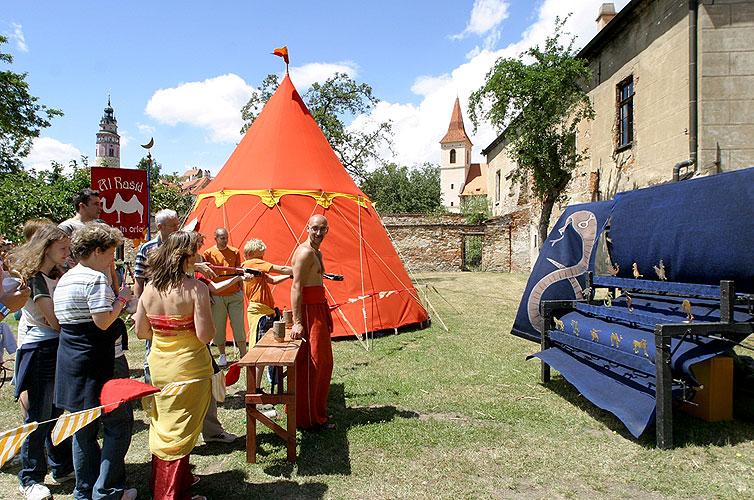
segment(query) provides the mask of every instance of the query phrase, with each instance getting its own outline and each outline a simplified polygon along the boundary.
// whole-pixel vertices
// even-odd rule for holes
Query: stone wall
[[[463,251],[465,238],[472,236],[482,236],[482,271],[509,272],[528,271],[532,265],[529,250],[530,237],[528,215],[522,211],[500,217],[495,217],[477,225],[467,223],[465,216],[453,214],[438,215],[416,214],[382,214],[381,218],[401,259],[409,272],[446,271],[464,271]]]
[[[699,169],[703,175],[746,168],[754,166],[754,3],[750,0],[717,0],[712,4],[700,5],[698,18],[699,34],[699,105],[700,109],[699,160]]]

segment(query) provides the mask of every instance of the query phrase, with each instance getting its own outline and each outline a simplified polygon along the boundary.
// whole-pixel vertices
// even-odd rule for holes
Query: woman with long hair
[[[191,381],[180,394],[166,396],[156,393],[148,413],[151,419],[149,434],[150,449],[153,455],[150,485],[155,499],[167,500],[205,499],[199,496],[191,496],[188,489],[199,480],[189,470],[189,455],[195,445],[202,430],[203,421],[210,404],[211,392],[211,378],[214,373],[211,356],[206,344],[214,337],[215,329],[212,319],[208,286],[193,277],[194,265],[198,260],[201,235],[194,232],[179,231],[171,234],[163,244],[151,254],[148,260],[148,282],[140,298],[135,316],[136,333],[139,338],[153,340],[148,360],[153,385],[160,388],[172,382]]]
[[[78,263],[60,278],[53,300],[55,313],[61,327],[54,401],[57,406],[72,412],[86,410],[100,406],[100,394],[105,383],[113,378],[116,339],[125,333],[125,323],[119,318],[132,294],[126,286],[116,296],[105,275],[112,265],[116,248],[123,242],[122,232],[103,223],[91,222],[73,232],[71,239],[71,250]],[[73,437],[73,455],[76,478],[74,497],[78,500],[134,500],[138,494],[136,488],[126,489],[125,456],[130,445],[133,425],[133,415],[130,405],[121,405],[76,431]],[[99,428],[104,428],[101,448],[98,441]]]
[[[27,391],[27,401],[25,423],[44,422],[27,438],[21,449],[22,468],[19,473],[20,485],[19,489],[25,498],[39,500],[51,497],[49,489],[44,484],[48,461],[52,470],[53,482],[57,483],[73,478],[73,466],[71,438],[67,439],[57,446],[53,446],[50,434],[54,424],[49,420],[58,418],[64,411],[53,404],[54,389],[60,328],[53,306],[53,294],[62,273],[60,268],[68,258],[70,241],[66,233],[53,224],[41,224],[27,243],[12,252],[10,259],[11,270],[15,271],[30,285],[31,294],[22,310],[22,316],[19,325],[19,336],[22,340],[17,353],[17,367],[15,397],[19,398],[23,391]],[[45,460],[45,447],[48,452]]]

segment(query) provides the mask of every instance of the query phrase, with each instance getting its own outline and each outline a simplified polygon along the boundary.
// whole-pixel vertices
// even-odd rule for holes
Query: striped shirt
[[[55,314],[61,324],[78,324],[92,321],[92,314],[112,311],[115,295],[103,273],[79,264],[63,275],[59,281],[53,297],[54,309]]]
[[[138,250],[135,260],[134,273],[135,278],[147,279],[146,272],[148,268],[147,260],[151,251],[159,247],[162,243],[161,234],[159,232],[157,237],[141,245]]]

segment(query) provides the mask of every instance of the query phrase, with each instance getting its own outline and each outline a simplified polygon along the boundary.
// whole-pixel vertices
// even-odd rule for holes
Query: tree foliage
[[[165,208],[175,210],[181,216],[188,214],[190,212],[193,202],[193,197],[189,195],[182,195],[180,187],[180,179],[175,175],[162,175],[162,165],[153,159],[149,171],[149,181],[151,197],[151,211],[152,215]],[[137,168],[143,170],[147,170],[147,158],[143,157],[137,164]]]
[[[0,206],[0,234],[17,242],[21,243],[23,225],[28,220],[34,218],[48,218],[57,223],[72,217],[75,213],[73,205],[73,197],[78,191],[91,186],[91,179],[87,156],[81,156],[81,165],[73,159],[70,163],[71,173],[65,174],[63,164],[52,162],[50,171],[24,171],[10,172],[0,176],[0,199],[4,200]]]
[[[499,131],[504,130],[505,137],[509,142],[508,153],[518,165],[513,176],[515,182],[532,184],[533,193],[542,200],[542,212],[539,224],[539,242],[546,238],[552,209],[571,180],[571,173],[575,166],[586,157],[586,150],[580,151],[575,147],[578,125],[583,119],[593,119],[594,111],[587,94],[581,84],[592,77],[587,61],[574,58],[573,37],[567,47],[561,44],[560,39],[565,20],[556,19],[554,34],[546,39],[543,50],[538,45],[513,58],[499,58],[486,76],[485,85],[471,94],[469,112],[475,131],[482,119],[489,122]]]
[[[63,114],[60,110],[49,108],[44,105],[37,104],[38,98],[30,95],[29,86],[26,81],[27,73],[17,73],[7,70],[0,72],[0,172],[19,172],[23,170],[22,159],[30,153],[32,145],[32,140],[40,135],[40,130],[51,125],[50,120],[55,116],[59,116]],[[13,60],[11,55],[0,52],[0,61],[11,65]],[[0,45],[7,42],[7,38],[0,35]]]
[[[468,224],[480,224],[485,220],[492,217],[491,202],[487,196],[474,195],[476,196],[470,196],[465,200],[462,203],[460,207],[460,213],[466,216]]]
[[[437,211],[441,206],[440,172],[439,167],[427,163],[420,167],[409,169],[408,167],[391,164],[385,165],[366,175],[359,186],[375,205],[375,209],[381,213],[421,213]]]
[[[344,73],[337,73],[322,83],[314,82],[303,97],[309,110],[335,152],[348,172],[358,179],[363,179],[366,174],[366,167],[370,160],[381,161],[377,151],[383,145],[391,146],[392,122],[371,123],[368,130],[357,130],[349,129],[344,120],[369,113],[379,101],[372,93],[372,88],[366,83],[359,84]],[[242,134],[248,129],[279,85],[278,75],[269,74],[241,111],[244,122]]]

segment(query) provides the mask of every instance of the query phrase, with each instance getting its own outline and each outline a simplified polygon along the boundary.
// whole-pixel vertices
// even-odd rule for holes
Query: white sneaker
[[[124,491],[121,500],[135,500],[137,497],[137,493],[138,495],[137,489],[133,488]]]
[[[44,484],[35,483],[28,486],[19,485],[19,490],[23,495],[25,499],[30,500],[43,500],[52,498],[51,492]]]
[[[276,419],[278,415],[277,414],[276,410],[272,409],[272,410],[262,412],[262,414],[271,419]]]
[[[222,367],[227,366],[227,359],[225,354],[220,354],[217,363],[219,367]]]
[[[226,431],[222,431],[222,432],[215,436],[203,438],[205,442],[215,442],[230,443],[236,440],[238,437],[237,435],[230,433]]]

